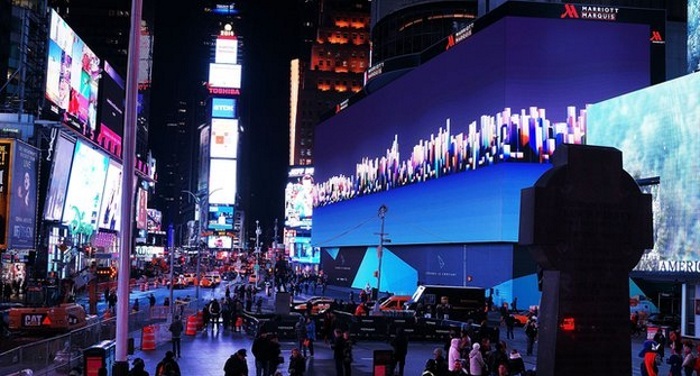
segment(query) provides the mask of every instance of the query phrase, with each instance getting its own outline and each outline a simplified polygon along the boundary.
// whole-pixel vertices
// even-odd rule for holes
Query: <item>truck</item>
[[[419,285],[409,301],[405,303],[405,309],[417,311],[422,309],[427,311],[429,309],[435,312],[440,304],[449,304],[450,308],[445,319],[465,322],[471,320],[475,323],[480,323],[485,317],[485,308],[486,300],[484,288],[477,287],[457,286],[435,285]]]

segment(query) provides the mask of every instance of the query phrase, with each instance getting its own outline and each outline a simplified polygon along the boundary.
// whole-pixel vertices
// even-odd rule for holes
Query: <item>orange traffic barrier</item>
[[[196,335],[197,331],[197,319],[194,315],[190,315],[187,319],[187,322],[185,334],[189,336],[192,336]]]
[[[196,322],[197,328],[198,330],[202,330],[204,327],[204,320],[203,311],[198,311],[196,317]]]
[[[145,326],[142,330],[141,350],[145,351],[148,350],[155,350],[156,348],[155,328],[152,326]]]

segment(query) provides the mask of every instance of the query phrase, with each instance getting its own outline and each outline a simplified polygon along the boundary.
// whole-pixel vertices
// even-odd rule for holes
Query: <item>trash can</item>
[[[85,371],[84,376],[97,376],[100,368],[105,367],[110,373],[115,360],[115,341],[111,340],[105,340],[98,344],[84,350],[83,353],[83,368]]]

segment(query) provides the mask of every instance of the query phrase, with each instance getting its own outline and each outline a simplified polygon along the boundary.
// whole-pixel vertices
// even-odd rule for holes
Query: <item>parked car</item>
[[[681,318],[680,315],[674,314],[655,313],[649,316],[647,320],[648,324],[659,327],[667,327],[676,328],[680,327]]]
[[[399,311],[404,310],[404,303],[408,302],[411,298],[411,296],[405,295],[393,295],[382,301],[379,307],[380,311]]]
[[[311,306],[311,310],[312,310],[310,314],[315,315],[329,308],[334,299],[329,297],[320,297],[316,296],[311,298],[304,302],[296,302],[294,306],[293,305],[293,310],[297,312],[304,313],[307,311],[307,306],[310,302]]]

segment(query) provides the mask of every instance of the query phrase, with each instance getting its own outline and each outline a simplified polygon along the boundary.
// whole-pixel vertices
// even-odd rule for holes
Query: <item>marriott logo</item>
[[[580,8],[573,4],[564,4],[564,10],[560,17],[561,18],[583,19],[609,21],[616,21],[619,12],[619,8],[611,7],[589,6],[580,6]]]

